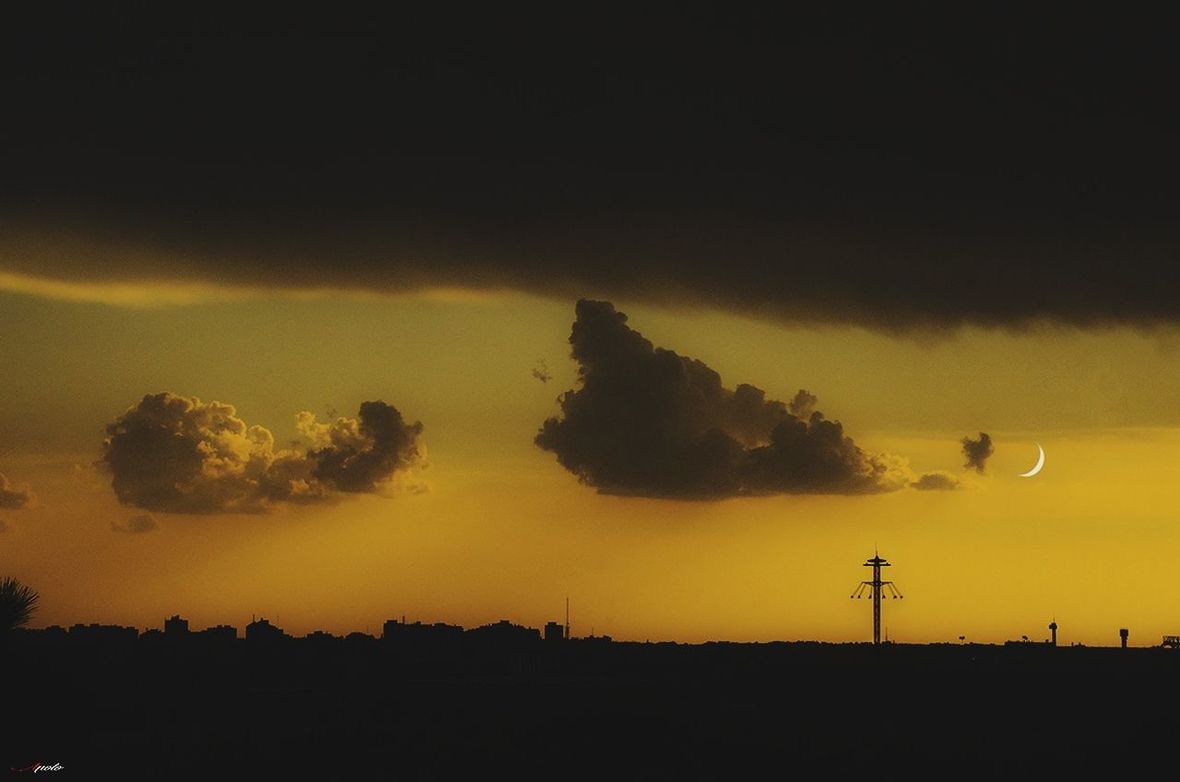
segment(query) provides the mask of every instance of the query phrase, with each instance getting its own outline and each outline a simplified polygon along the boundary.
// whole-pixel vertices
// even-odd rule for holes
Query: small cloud
[[[142,534],[151,532],[159,529],[159,524],[151,514],[141,514],[129,518],[125,523],[111,522],[111,528],[113,532],[132,534]]]
[[[9,481],[5,475],[0,474],[0,509],[17,510],[25,508],[33,501],[34,496],[27,486],[19,487]]]
[[[958,478],[951,474],[943,471],[934,471],[922,475],[910,484],[912,488],[922,491],[957,490],[962,488],[962,484]]]
[[[987,433],[980,432],[978,439],[973,439],[968,436],[962,439],[962,451],[966,460],[964,467],[968,469],[974,469],[980,474],[984,473],[987,460],[995,452],[992,440]]]

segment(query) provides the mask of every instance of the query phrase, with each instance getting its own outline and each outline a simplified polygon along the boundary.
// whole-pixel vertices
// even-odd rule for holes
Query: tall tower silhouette
[[[866,596],[866,592],[871,596],[873,603],[873,643],[878,646],[881,642],[881,601],[883,593],[887,597],[900,599],[903,597],[891,581],[882,581],[881,576],[881,568],[891,566],[889,562],[882,558],[875,550],[874,557],[865,562],[863,566],[872,568],[872,580],[861,582],[850,597],[857,599]]]
[[[1057,646],[1057,632],[1058,626],[1055,619],[1050,623],[1049,628],[1051,632],[1051,645],[1055,647]]]

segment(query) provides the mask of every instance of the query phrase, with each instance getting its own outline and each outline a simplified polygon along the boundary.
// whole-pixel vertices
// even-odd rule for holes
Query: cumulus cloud
[[[994,447],[990,436],[986,433],[980,431],[978,439],[973,439],[968,436],[962,439],[962,451],[966,460],[964,467],[968,469],[973,469],[982,474],[985,470],[987,460],[994,452]]]
[[[121,503],[147,510],[185,513],[264,512],[277,503],[327,501],[346,493],[374,492],[398,473],[420,464],[419,436],[423,425],[406,423],[397,409],[381,401],[363,402],[357,418],[340,417],[329,423],[318,422],[312,413],[300,412],[295,421],[303,440],[288,448],[276,448],[274,437],[268,429],[243,422],[232,405],[164,392],[147,396],[107,426],[100,463],[110,471],[113,489]]]
[[[142,534],[152,532],[159,528],[158,523],[152,515],[146,513],[133,516],[123,523],[115,522],[111,522],[111,528],[113,532],[132,534]]]
[[[14,484],[4,475],[0,473],[0,509],[17,510],[27,507],[35,497],[27,486],[19,487]]]
[[[702,362],[653,345],[644,336],[626,325],[627,317],[608,302],[580,300],[571,334],[572,356],[579,364],[580,387],[560,396],[561,416],[546,419],[535,439],[536,445],[557,455],[558,462],[582,481],[605,493],[688,498],[709,498],[766,493],[824,493],[857,494],[890,491],[906,487],[913,478],[903,459],[864,452],[844,432],[842,426],[814,409],[816,397],[801,390],[789,404],[766,399],[764,391],[746,383],[727,390],[716,372]]]
[[[933,471],[922,475],[910,484],[912,488],[922,491],[955,490],[962,488],[962,484],[956,476],[944,471]]]

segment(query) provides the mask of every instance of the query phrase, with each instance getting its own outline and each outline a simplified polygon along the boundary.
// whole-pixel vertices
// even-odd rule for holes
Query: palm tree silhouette
[[[20,583],[16,578],[6,577],[0,581],[0,634],[7,634],[14,629],[25,625],[36,611],[39,595],[29,587]]]

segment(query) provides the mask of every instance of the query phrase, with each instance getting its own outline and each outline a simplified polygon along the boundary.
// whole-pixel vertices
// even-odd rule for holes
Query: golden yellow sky
[[[242,627],[253,613],[268,616],[289,632],[378,630],[392,616],[473,625],[504,618],[535,626],[561,617],[565,595],[572,599],[574,634],[606,633],[620,639],[861,640],[871,636],[870,606],[847,597],[868,571],[859,565],[878,545],[906,599],[886,604],[889,636],[906,641],[1040,639],[1055,616],[1063,643],[1115,644],[1119,627],[1130,627],[1132,644],[1149,644],[1180,630],[1170,594],[1180,543],[1173,455],[1180,446],[1180,337],[1174,332],[1037,330],[889,336],[856,329],[785,327],[737,316],[614,302],[650,341],[709,363],[730,387],[746,381],[783,400],[805,387],[862,448],[906,456],[915,470],[961,470],[959,437],[987,430],[997,445],[986,475],[967,477],[965,490],[859,496],[787,496],[692,502],[602,496],[579,484],[531,440],[561,391],[573,387],[576,368],[566,354],[574,303],[518,295],[270,298],[254,295],[141,308],[5,292],[0,299],[0,472],[38,494],[34,508],[0,512],[0,572],[17,576],[43,595],[37,625],[94,621],[154,626],[178,611],[197,627],[224,622]],[[105,425],[148,392],[168,391],[234,404],[242,418],[290,439],[298,411],[353,413],[362,400],[383,399],[426,427],[429,493],[349,497],[332,506],[282,507],[267,516],[154,514],[161,528],[138,536],[110,530],[141,511],[119,505],[96,461]],[[1015,477],[1036,461],[1035,441],[1045,446],[1047,467],[1034,480]],[[529,373],[542,358],[554,378],[543,384]]]

